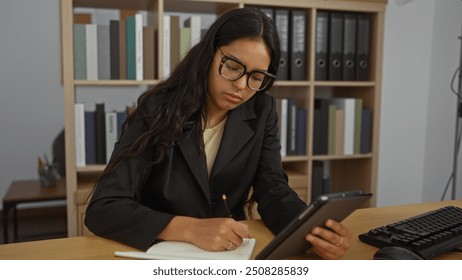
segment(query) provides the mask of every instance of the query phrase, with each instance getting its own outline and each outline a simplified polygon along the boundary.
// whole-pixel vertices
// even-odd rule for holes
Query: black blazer
[[[274,98],[262,92],[257,92],[250,100],[230,112],[225,127],[221,143],[209,179],[204,155],[200,153],[195,135],[175,144],[166,154],[162,162],[148,168],[145,167],[152,157],[152,152],[148,151],[141,156],[125,161],[115,171],[104,178],[97,186],[86,212],[85,224],[95,234],[121,242],[143,250],[147,249],[175,215],[182,215],[203,218],[228,216],[221,196],[226,194],[233,216],[236,220],[245,219],[244,206],[249,189],[253,185],[253,193],[258,206],[259,213],[265,223],[276,234],[297,214],[307,206],[288,185],[287,176],[282,168],[278,135],[278,121]],[[134,122],[121,137],[120,142],[125,143],[144,131],[142,122]],[[120,144],[116,144],[114,154],[118,149]]]

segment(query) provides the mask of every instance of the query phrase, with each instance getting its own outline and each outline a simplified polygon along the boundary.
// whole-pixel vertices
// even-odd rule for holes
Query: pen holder
[[[49,165],[45,165],[38,169],[38,172],[41,185],[46,187],[55,185],[58,180],[60,179],[60,175],[59,175],[57,166],[53,164],[53,165],[47,164]]]

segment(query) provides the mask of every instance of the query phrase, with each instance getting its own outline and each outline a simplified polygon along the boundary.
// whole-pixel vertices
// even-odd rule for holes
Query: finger
[[[337,245],[341,243],[345,243],[345,240],[340,236],[336,233],[330,230],[319,227],[317,227],[313,229],[311,233],[319,238],[324,241],[331,244]]]
[[[248,226],[242,223],[238,222],[232,229],[235,234],[241,238],[252,238],[253,236]]]
[[[323,239],[311,234],[307,234],[307,240],[312,244],[316,253],[323,258],[328,259],[337,259],[345,254],[345,249],[341,247],[339,247]]]
[[[229,251],[232,250],[236,249],[238,246],[234,243],[232,241],[228,241],[227,245],[224,246],[224,249]]]
[[[331,219],[330,219],[326,221],[325,226],[327,227],[339,235],[345,237],[349,239],[347,240],[351,239],[353,234],[349,231],[349,229],[340,223],[335,221]]]

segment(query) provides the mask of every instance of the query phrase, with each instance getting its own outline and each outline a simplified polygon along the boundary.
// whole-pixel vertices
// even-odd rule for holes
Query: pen
[[[224,193],[222,196],[222,197],[224,204],[229,218],[230,217],[231,219],[232,215],[232,214],[227,201],[227,197]]]

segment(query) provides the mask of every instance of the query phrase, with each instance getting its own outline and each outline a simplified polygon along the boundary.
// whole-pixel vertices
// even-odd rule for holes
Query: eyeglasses
[[[238,61],[228,56],[224,55],[220,48],[219,50],[221,55],[221,62],[218,70],[220,75],[224,78],[231,81],[235,81],[239,79],[244,75],[247,75],[247,86],[251,89],[255,91],[262,91],[266,89],[271,85],[275,78],[275,76],[267,72],[260,70],[255,70],[247,72],[245,65]]]

